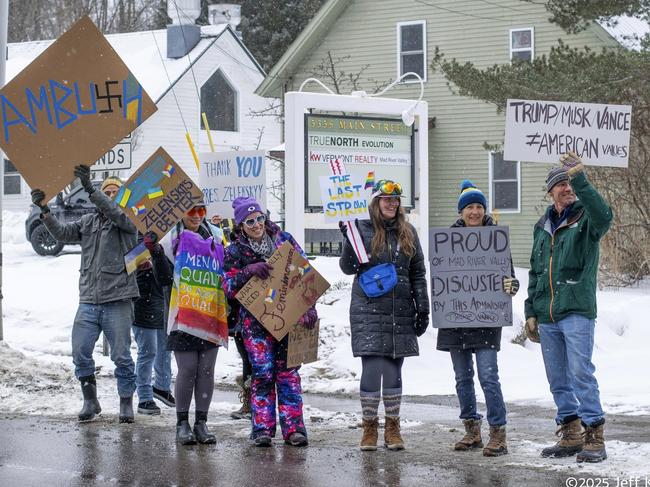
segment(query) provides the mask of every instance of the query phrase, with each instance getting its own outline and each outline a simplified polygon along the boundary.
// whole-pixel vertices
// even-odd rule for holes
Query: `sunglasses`
[[[262,224],[266,221],[266,216],[262,215],[260,215],[255,218],[251,218],[244,221],[244,223],[248,228],[252,228],[253,227],[257,224]]]
[[[384,180],[380,180],[378,183],[377,189],[383,193],[387,195],[391,195],[402,196],[402,188],[401,184],[392,181]]]
[[[204,207],[200,206],[199,207],[195,207],[188,211],[187,215],[191,217],[197,217],[197,216],[202,218],[206,216],[208,210]]]

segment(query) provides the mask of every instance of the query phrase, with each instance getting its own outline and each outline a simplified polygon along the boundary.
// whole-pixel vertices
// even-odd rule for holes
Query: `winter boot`
[[[122,423],[133,423],[134,421],[133,400],[132,395],[128,397],[120,397],[119,422]]]
[[[586,462],[591,463],[597,463],[607,459],[604,438],[604,422],[597,426],[585,426],[584,439],[584,445],[582,450],[577,455],[576,459],[578,463]]]
[[[80,381],[83,398],[83,405],[81,410],[78,415],[78,419],[83,422],[92,420],[96,415],[101,413],[101,407],[97,398],[97,392],[95,376],[91,375],[92,376],[80,377]]]
[[[255,437],[253,440],[256,447],[271,447],[272,445],[272,440],[271,436],[267,435],[262,435]]]
[[[178,444],[185,445],[192,445],[196,444],[196,439],[194,435],[187,419],[178,421],[176,431],[176,440]]]
[[[377,451],[378,429],[378,416],[373,418],[362,418],[363,433],[360,445],[360,449],[363,451]]]
[[[308,446],[308,440],[304,433],[298,432],[294,432],[285,440],[285,444],[297,447],[303,447]]]
[[[571,456],[581,451],[584,444],[583,431],[580,419],[577,418],[561,424],[556,432],[556,436],[560,436],[560,440],[554,445],[543,449],[541,453],[541,457],[550,457],[561,458]]]
[[[466,451],[475,448],[482,448],[483,444],[481,434],[482,419],[465,419],[463,422],[465,429],[465,434],[463,438],[454,445],[454,450],[459,451]]]
[[[161,410],[152,399],[148,401],[138,403],[137,411],[139,414],[152,415],[161,415]]]
[[[153,387],[153,398],[157,399],[167,406],[170,407],[175,407],[175,399],[171,392],[171,391],[162,390],[155,387]]]
[[[241,390],[239,393],[239,398],[242,404],[239,410],[235,411],[231,413],[231,418],[236,419],[251,419],[251,408],[250,404],[251,400],[251,378],[244,382],[242,377],[238,375],[236,381],[241,388]]]
[[[403,450],[405,447],[400,432],[400,422],[399,417],[393,417],[385,416],[385,445],[388,449],[393,450]]]
[[[508,453],[506,439],[506,425],[500,426],[490,426],[490,438],[488,443],[483,450],[483,455],[487,457],[494,457],[504,455]]]
[[[197,442],[201,444],[212,444],[216,443],[216,436],[208,431],[206,422],[203,420],[199,420],[195,422],[193,432]]]

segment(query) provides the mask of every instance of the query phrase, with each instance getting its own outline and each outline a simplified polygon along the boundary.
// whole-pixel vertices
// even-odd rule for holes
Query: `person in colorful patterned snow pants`
[[[240,306],[239,315],[245,347],[252,365],[251,401],[252,415],[252,427],[251,438],[256,446],[265,447],[271,446],[276,427],[276,392],[282,436],[287,444],[300,447],[308,445],[307,434],[303,419],[301,382],[297,367],[286,368],[288,336],[278,342],[244,307]],[[228,298],[232,299],[243,286],[254,276],[264,279],[268,277],[272,268],[266,261],[278,247],[287,241],[304,256],[304,252],[289,233],[283,231],[266,217],[258,202],[252,198],[238,197],[233,203],[235,219],[235,238],[227,248],[224,263],[225,276],[224,289]],[[299,324],[307,328],[313,328],[318,320],[316,311],[313,306],[299,319]]]

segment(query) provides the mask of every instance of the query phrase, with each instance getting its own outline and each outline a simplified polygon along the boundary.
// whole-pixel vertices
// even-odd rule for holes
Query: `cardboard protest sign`
[[[342,175],[333,174],[329,176],[320,176],[320,184],[323,207],[324,218],[326,222],[352,221],[356,219],[370,219],[368,208],[368,201],[370,198],[370,190],[365,188],[364,178],[359,175],[342,174]]]
[[[278,341],[284,338],[307,310],[316,303],[317,299],[331,286],[289,242],[285,242],[267,261],[273,268],[271,276],[267,279],[263,280],[256,277],[251,278],[237,294],[236,298]]]
[[[573,151],[588,164],[602,166],[627,167],[630,149],[631,106],[544,101],[512,100],[508,99],[506,109],[506,128],[504,150],[504,159],[512,161],[524,161],[557,163],[562,154]]]
[[[120,189],[115,199],[143,235],[149,231],[155,231],[160,239],[183,217],[185,213],[198,203],[202,202],[203,194],[200,190],[164,149],[160,147],[129,179]]]
[[[91,165],[155,112],[156,106],[89,17],[84,17],[49,47],[0,91],[1,115],[0,145],[31,188],[40,188],[45,192],[47,201],[68,184],[73,178],[73,167],[79,164]]]
[[[511,297],[503,291],[502,282],[503,277],[510,277],[512,272],[508,227],[488,226],[484,227],[448,228],[434,228],[430,229],[431,308],[433,328],[454,328],[499,327],[512,325],[512,308]]]
[[[215,152],[203,153],[199,154],[200,164],[199,173],[200,185],[204,193],[209,215],[219,215],[224,218],[234,218],[232,203],[238,196],[246,196],[255,198],[260,204],[262,208],[266,208],[266,184],[265,151],[238,151],[236,152]]]
[[[297,367],[302,364],[314,362],[318,360],[319,330],[320,324],[320,319],[314,328],[309,330],[298,324],[294,325],[293,329],[289,332],[287,358],[287,368]]]

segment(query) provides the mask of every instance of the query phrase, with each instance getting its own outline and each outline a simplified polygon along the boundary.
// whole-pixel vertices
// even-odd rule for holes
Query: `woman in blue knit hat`
[[[483,451],[483,455],[491,457],[507,454],[506,431],[506,409],[498,376],[497,353],[500,349],[501,327],[480,327],[476,328],[444,328],[438,330],[437,349],[450,352],[456,380],[456,389],[461,411],[460,417],[463,421],[466,433],[462,439],[455,444],[454,449],[460,451],[483,447],[481,432],[482,416],[477,412],[476,397],[474,387],[474,365],[473,356],[475,356],[479,382],[484,393],[487,411],[487,418],[490,428],[490,439]],[[461,183],[461,191],[458,201],[458,210],[460,217],[451,227],[472,227],[497,225],[491,216],[486,213],[487,202],[483,192],[467,179]],[[511,264],[511,277],[503,277],[503,290],[513,297],[519,288],[519,282],[514,276],[514,268]]]

